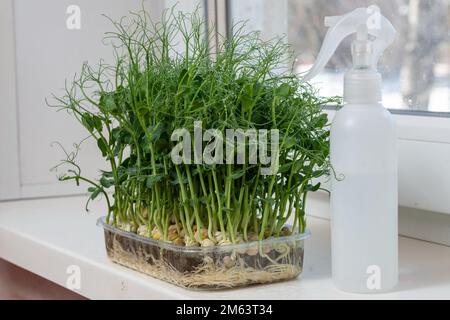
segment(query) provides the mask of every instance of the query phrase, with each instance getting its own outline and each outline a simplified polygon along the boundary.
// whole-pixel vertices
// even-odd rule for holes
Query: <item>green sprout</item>
[[[221,245],[288,235],[293,232],[305,232],[305,206],[307,194],[319,190],[320,184],[313,184],[313,179],[329,174],[329,135],[327,115],[321,111],[321,105],[337,100],[322,98],[307,84],[301,82],[298,76],[286,68],[292,56],[289,46],[279,39],[263,42],[257,32],[245,33],[242,24],[235,25],[230,38],[223,38],[222,44],[212,53],[209,46],[215,33],[197,13],[187,14],[166,10],[158,23],[153,22],[145,11],[134,13],[128,18],[111,21],[116,31],[105,34],[115,53],[115,63],[111,65],[101,62],[96,68],[84,63],[80,74],[66,90],[62,97],[56,97],[56,107],[66,110],[80,122],[96,142],[100,153],[110,166],[109,171],[102,171],[97,182],[83,177],[72,156],[64,162],[75,167],[59,179],[66,180],[84,181],[92,185],[88,189],[91,201],[101,194],[107,199],[107,223],[149,237],[182,245]],[[227,129],[279,129],[280,139],[278,172],[274,175],[261,175],[261,164],[250,164],[247,157],[243,164],[173,164],[170,154],[176,143],[171,140],[172,132],[178,128],[186,128],[193,133],[194,122],[201,120],[204,128],[214,128],[223,132]],[[293,221],[291,228],[285,227],[289,221]],[[180,43],[184,45],[183,50],[179,50]]]

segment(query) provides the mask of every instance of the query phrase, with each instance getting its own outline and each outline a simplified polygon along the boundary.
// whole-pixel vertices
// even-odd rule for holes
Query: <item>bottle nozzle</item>
[[[321,49],[314,65],[304,77],[302,81],[308,81],[322,71],[341,42],[349,35],[356,33],[356,39],[352,45],[352,52],[354,68],[359,69],[371,68],[375,70],[379,59],[384,50],[393,42],[396,32],[391,23],[385,17],[381,15],[377,7],[373,6],[367,8],[358,8],[349,13],[342,16],[325,17],[325,24],[329,29],[326,35]]]

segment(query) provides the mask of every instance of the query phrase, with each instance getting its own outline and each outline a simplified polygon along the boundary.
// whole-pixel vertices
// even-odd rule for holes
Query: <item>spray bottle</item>
[[[393,288],[398,281],[397,172],[397,140],[395,123],[391,115],[381,104],[382,79],[377,70],[377,64],[383,52],[394,40],[396,32],[391,23],[382,15],[377,7],[373,6],[367,8],[359,8],[345,15],[325,18],[325,25],[329,28],[315,64],[303,80],[309,81],[323,69],[341,42],[348,36],[356,33],[356,37],[351,46],[353,66],[344,76],[344,105],[336,114],[332,122],[330,141],[331,145],[330,156],[334,172],[331,187],[332,276],[336,286],[344,291],[366,293],[387,291]]]

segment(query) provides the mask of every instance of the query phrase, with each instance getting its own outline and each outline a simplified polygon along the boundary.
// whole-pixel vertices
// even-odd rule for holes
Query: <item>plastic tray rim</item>
[[[180,251],[190,253],[214,252],[219,252],[246,249],[258,245],[258,246],[271,245],[275,243],[282,243],[296,241],[301,241],[307,239],[311,236],[310,230],[306,229],[304,233],[296,233],[292,235],[274,238],[274,237],[262,240],[251,241],[237,244],[232,244],[220,246],[201,247],[197,246],[181,246],[162,241],[144,237],[134,233],[119,229],[105,222],[107,217],[103,216],[98,219],[96,225],[101,227],[105,230],[112,232],[131,239],[162,248],[174,251]]]

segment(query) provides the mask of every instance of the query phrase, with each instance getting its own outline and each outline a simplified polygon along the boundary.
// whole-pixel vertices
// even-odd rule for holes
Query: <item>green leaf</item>
[[[134,167],[130,167],[126,168],[126,174],[131,175],[129,176],[133,176],[137,174],[138,172],[138,168],[133,166]]]
[[[101,192],[102,190],[98,188],[93,192],[92,191],[90,198],[91,200],[95,200]]]
[[[278,172],[281,173],[285,173],[289,171],[290,171],[290,170],[292,166],[293,162],[289,162],[280,166]]]
[[[102,176],[106,177],[107,178],[112,178],[113,176],[113,172],[111,171],[107,171],[101,170]]]
[[[104,189],[100,188],[97,187],[92,186],[88,188],[88,192],[91,193],[90,198],[92,200],[96,199],[98,196],[103,190]]]
[[[185,68],[183,68],[180,73],[178,80],[178,84],[179,88],[181,86],[187,85],[189,78],[189,74],[187,69]]]
[[[324,113],[323,114],[319,114],[321,115],[319,116],[317,121],[316,124],[317,127],[323,127],[327,125],[328,123],[328,115]]]
[[[243,88],[243,92],[249,97],[253,97],[253,85],[251,84],[245,84]]]
[[[301,171],[304,166],[304,162],[297,160],[294,163],[293,172],[296,172],[294,173]]]
[[[275,200],[272,198],[263,198],[260,200],[264,203],[269,203],[267,204],[273,205],[275,204]]]
[[[98,147],[101,151],[103,157],[106,157],[108,153],[108,148],[106,140],[103,138],[99,138],[97,141],[97,145]]]
[[[114,184],[114,180],[106,178],[107,177],[103,176],[100,179],[100,184],[105,188],[109,188]]]
[[[276,93],[278,96],[285,97],[285,98],[289,96],[292,90],[291,86],[285,83],[284,83],[277,88]]]
[[[157,183],[163,180],[164,179],[164,175],[151,175],[153,176],[148,176],[146,182],[146,187],[150,189],[151,188]]]
[[[187,184],[188,182],[188,178],[185,176],[184,175],[181,179],[181,181],[178,178],[178,176],[174,175],[171,181],[169,182],[173,185],[177,185],[181,183],[180,182],[182,183],[180,184]]]
[[[231,179],[235,180],[240,178],[245,174],[245,170],[241,169],[243,170],[239,170],[232,173],[231,178]]]
[[[197,198],[192,198],[194,199],[190,199],[189,204],[193,207],[195,207],[199,205],[200,204],[200,200]]]
[[[94,128],[94,124],[91,115],[88,113],[83,113],[82,118],[82,123],[85,128],[89,131],[93,131]]]
[[[106,109],[110,112],[115,111],[113,110],[117,109],[117,106],[114,99],[114,96],[110,94],[108,94],[105,98],[105,105]]]
[[[240,98],[241,107],[243,112],[249,112],[252,108],[254,104],[253,91],[253,86],[249,84],[245,84],[243,88],[243,93]]]
[[[241,102],[241,107],[243,112],[249,112],[251,109],[253,105],[253,99],[246,96],[242,96],[240,100]]]
[[[101,133],[102,129],[102,121],[100,117],[91,114],[86,112],[86,113],[83,114],[81,120],[84,127],[90,131],[90,132],[94,130],[94,129]]]
[[[312,178],[318,178],[323,176],[327,174],[329,172],[326,170],[315,170],[311,175]]]
[[[95,129],[99,132],[101,132],[103,128],[102,124],[102,120],[97,116],[93,115],[91,116],[92,120],[92,124]]]
[[[309,191],[314,192],[318,190],[319,190],[319,189],[321,185],[321,183],[317,183],[316,185],[308,184],[305,188],[306,191]]]
[[[284,146],[285,149],[290,149],[295,146],[296,142],[295,137],[289,136],[285,139]]]
[[[158,140],[159,140],[164,130],[164,125],[161,123],[157,123],[157,124],[149,126],[148,129],[151,135],[151,141],[149,142],[153,143]]]

